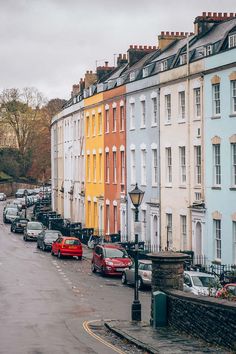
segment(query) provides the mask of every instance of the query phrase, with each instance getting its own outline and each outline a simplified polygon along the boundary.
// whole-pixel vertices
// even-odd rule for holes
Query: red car
[[[132,263],[132,262],[128,255],[126,250],[118,244],[105,244],[101,245],[98,245],[94,247],[92,260],[91,267],[92,272],[100,271],[104,275],[121,275],[125,268],[129,267]]]
[[[235,298],[236,300],[236,283],[229,283],[227,284],[221,289],[217,291],[216,296],[218,298],[226,298],[230,296]]]
[[[79,239],[74,237],[58,237],[57,240],[52,243],[52,247],[51,252],[52,255],[56,255],[59,257],[57,258],[62,258],[64,256],[77,256],[79,260],[82,260],[82,256],[83,252],[82,245]]]

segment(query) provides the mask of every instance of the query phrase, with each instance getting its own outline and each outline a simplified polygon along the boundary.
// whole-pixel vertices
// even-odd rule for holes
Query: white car
[[[7,199],[6,194],[1,192],[0,195],[0,201],[5,201]]]
[[[44,227],[42,223],[40,222],[35,221],[31,221],[27,223],[27,225],[24,230],[24,235],[23,239],[26,241],[31,240],[37,241],[37,238],[40,232],[41,233],[43,231]]]
[[[185,271],[184,274],[184,291],[192,293],[196,295],[210,296],[210,295],[214,296],[217,290],[215,286],[216,286],[217,280],[214,275],[206,273],[194,271]]]
[[[15,219],[16,218],[21,215],[19,211],[18,212],[18,208],[7,208],[6,213],[4,216],[4,222],[7,223],[12,223]]]

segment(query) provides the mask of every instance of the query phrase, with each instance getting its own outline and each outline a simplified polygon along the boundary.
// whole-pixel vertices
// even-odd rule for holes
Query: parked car
[[[60,231],[54,230],[44,230],[38,235],[37,240],[37,248],[41,248],[43,251],[50,250],[51,250],[53,241],[56,241],[59,237],[63,237]]]
[[[79,239],[74,237],[62,237],[60,236],[57,240],[52,243],[52,247],[51,252],[52,255],[56,255],[59,257],[57,258],[62,258],[64,256],[77,256],[79,260],[82,260],[82,256],[83,252],[82,245]]]
[[[211,295],[215,296],[217,290],[216,287],[217,280],[215,276],[211,274],[201,272],[189,271],[185,271],[184,274],[184,291],[186,292],[190,292],[196,295],[202,295],[207,296]]]
[[[36,241],[39,233],[42,232],[42,231],[44,228],[43,224],[40,222],[35,221],[31,221],[29,222],[28,222],[24,230],[24,236],[23,238],[25,241],[32,240]]]
[[[227,298],[231,297],[235,299],[236,301],[236,283],[228,283],[221,289],[217,291],[216,296],[218,298]]]
[[[145,286],[151,286],[152,270],[152,262],[149,260],[139,260],[138,265],[138,288],[141,289]],[[134,285],[135,283],[135,265],[134,263],[129,267],[123,270],[121,281],[123,285],[128,284]]]
[[[20,212],[19,212],[18,208],[7,208],[3,218],[4,223],[12,223],[14,219],[20,216]]]
[[[1,192],[0,195],[0,201],[5,201],[7,198],[6,194]]]
[[[18,233],[16,232],[20,233],[23,233],[26,226],[29,221],[29,219],[25,218],[18,217],[14,219],[11,225],[11,232]]]
[[[15,194],[16,199],[17,198],[21,198],[24,197],[25,193],[24,195],[25,191],[24,189],[18,189]]]
[[[94,249],[91,264],[91,268],[92,272],[100,271],[104,275],[121,275],[124,269],[132,265],[132,262],[128,255],[127,251],[121,246],[117,244],[105,244],[101,245],[96,245]]]

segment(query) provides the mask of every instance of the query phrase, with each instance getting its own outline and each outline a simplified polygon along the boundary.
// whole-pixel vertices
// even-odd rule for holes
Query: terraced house
[[[82,85],[63,111],[52,121],[52,153],[54,200],[54,207],[71,220],[82,222],[84,227],[93,227],[96,234],[105,236],[120,233],[122,240],[132,240],[135,232],[134,213],[128,194],[137,182],[145,194],[140,210],[141,227],[139,236],[151,250],[192,250],[198,263],[216,261],[221,263],[236,262],[236,248],[235,169],[236,153],[235,99],[236,63],[236,18],[235,14],[204,13],[195,19],[194,33],[172,32],[162,32],[158,37],[158,47],[140,46],[131,46],[127,52],[127,56],[119,55],[116,68],[106,66],[97,68],[97,73],[87,72],[86,87]],[[83,147],[84,159],[79,160],[79,143]],[[85,205],[79,204],[83,195]],[[78,133],[79,120],[82,127]]]

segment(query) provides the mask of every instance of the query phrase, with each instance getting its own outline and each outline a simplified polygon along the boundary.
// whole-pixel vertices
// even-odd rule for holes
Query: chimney
[[[185,38],[189,35],[193,35],[193,33],[183,32],[171,32],[167,31],[167,32],[162,31],[160,35],[158,35],[158,47],[162,50],[168,46],[171,43],[176,40],[179,40]]]
[[[97,72],[97,80],[100,81],[100,80],[105,79],[106,76],[114,70],[114,69],[113,65],[111,68],[108,64],[108,61],[106,61],[104,66],[98,66],[97,69],[96,74]]]
[[[127,55],[129,66],[131,66],[137,62],[146,55],[150,53],[155,51],[157,48],[154,46],[144,46],[138,45],[140,46],[134,45],[130,45],[130,47],[127,52]]]
[[[86,89],[97,81],[97,74],[87,70],[85,74],[84,87]]]
[[[123,64],[127,63],[128,62],[126,54],[119,54],[117,58],[117,67],[119,67]]]
[[[194,23],[194,31],[196,35],[201,34],[207,31],[211,28],[216,24],[218,24],[222,22],[227,21],[231,19],[236,17],[236,13],[225,13],[207,12],[203,12],[201,16],[196,17]]]

